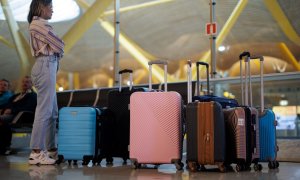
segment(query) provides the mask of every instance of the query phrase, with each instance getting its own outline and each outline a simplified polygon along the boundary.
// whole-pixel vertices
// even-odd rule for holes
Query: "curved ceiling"
[[[140,49],[141,49],[153,58],[165,59],[171,62],[169,70],[169,74],[175,74],[179,67],[182,60],[192,59],[194,61],[200,60],[206,52],[210,49],[209,36],[205,35],[205,25],[209,20],[209,0],[161,0],[160,4],[144,6],[126,11],[121,11],[120,20],[120,31],[124,35]],[[248,0],[246,5],[237,19],[229,33],[224,37],[221,45],[225,46],[225,51],[221,52],[217,52],[217,65],[218,71],[230,71],[230,69],[237,60],[240,52],[247,50],[255,54],[264,55],[280,59],[292,66],[288,69],[292,71],[296,70],[291,64],[282,48],[278,45],[283,42],[297,60],[300,60],[300,45],[292,41],[285,33],[266,5],[267,0],[257,1]],[[61,69],[60,78],[67,78],[64,73],[73,72],[79,72],[80,80],[83,81],[87,78],[94,77],[99,73],[106,74],[101,77],[111,77],[113,74],[110,68],[113,64],[114,54],[114,42],[113,38],[97,20],[92,26],[64,57],[60,65]],[[3,43],[0,43],[0,70],[0,77],[6,77],[12,80],[19,78],[20,65],[18,56],[15,49],[9,47]],[[239,2],[238,0],[216,0],[216,19],[218,26],[218,31],[220,32]],[[298,33],[300,25],[300,12],[294,7],[300,7],[300,1],[294,0],[278,0],[278,3],[282,9],[294,30]],[[135,70],[144,68],[121,44],[120,51],[120,68],[130,67]],[[64,36],[85,12],[85,8],[81,8],[81,15],[78,19],[62,22],[53,23],[53,26],[59,36]],[[152,0],[121,0],[121,9],[133,7],[137,5],[144,5],[150,2],[157,2]],[[0,36],[13,44],[13,41],[6,21],[0,21]],[[113,15],[108,12],[114,8],[113,3],[106,9],[106,15],[102,16],[103,21],[113,24]],[[19,22],[20,31],[28,38],[28,24],[23,22]],[[81,87],[91,87],[91,83],[83,83]],[[96,1],[94,0],[86,1],[90,5]]]

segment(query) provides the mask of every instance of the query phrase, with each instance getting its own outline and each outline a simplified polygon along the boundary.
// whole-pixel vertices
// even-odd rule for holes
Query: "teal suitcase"
[[[92,160],[94,164],[98,154],[98,139],[99,135],[98,130],[99,123],[98,121],[100,113],[99,109],[91,107],[63,107],[59,112],[58,135],[58,147],[59,161],[68,160],[69,165],[73,159],[75,165],[79,159],[83,161],[82,165],[86,165]]]

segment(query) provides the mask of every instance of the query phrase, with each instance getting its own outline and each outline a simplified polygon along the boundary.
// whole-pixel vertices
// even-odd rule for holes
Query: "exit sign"
[[[206,26],[206,35],[213,35],[217,34],[217,23],[215,22],[213,23],[207,23]]]

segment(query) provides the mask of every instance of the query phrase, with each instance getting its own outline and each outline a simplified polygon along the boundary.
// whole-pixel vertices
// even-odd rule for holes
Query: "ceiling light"
[[[79,16],[80,12],[80,8],[74,0],[53,0],[53,14],[52,19],[48,21],[51,22],[57,22],[69,20],[73,19]],[[16,21],[27,21],[27,16],[29,11],[29,7],[32,0],[10,0],[8,2],[13,14]],[[5,16],[3,12],[2,8],[0,8],[0,20],[5,20]]]
[[[288,100],[287,100],[283,99],[285,100],[280,100],[279,102],[280,106],[287,106],[288,104]]]
[[[59,87],[58,90],[58,91],[62,92],[60,91],[64,91],[64,88],[63,87]]]
[[[225,46],[219,46],[218,51],[222,52],[226,50]]]

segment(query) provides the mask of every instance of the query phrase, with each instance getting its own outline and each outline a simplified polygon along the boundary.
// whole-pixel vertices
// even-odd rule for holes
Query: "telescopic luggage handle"
[[[248,81],[249,79],[250,87],[250,98],[251,102],[250,105],[252,105],[252,101],[251,80],[250,75],[251,77],[250,70],[250,53],[248,52],[244,52],[239,55],[240,63],[240,79],[241,85],[242,103],[244,105],[249,105],[249,100],[248,102],[249,97],[248,92]],[[242,63],[244,57],[245,67],[245,87],[244,89],[243,72]],[[247,78],[248,75],[248,80]]]
[[[201,65],[206,67],[207,79],[207,95],[210,95],[210,91],[209,80],[209,64],[204,62],[196,62],[197,72],[197,84],[196,82],[197,86],[196,85],[197,89],[197,96],[201,95],[200,94],[200,79],[199,66]]]
[[[262,56],[251,56],[251,59],[259,59],[260,61],[260,78],[261,94],[261,101],[260,110],[262,114],[264,110],[264,84],[263,77],[264,73],[263,71],[264,61],[264,57]]]
[[[191,60],[188,60],[187,63],[187,103],[188,103],[192,102],[192,76],[191,72],[192,64]]]
[[[166,93],[167,91],[167,65],[168,65],[167,61],[159,60],[154,61],[148,62],[149,68],[149,91],[153,90],[152,89],[152,65],[156,64],[160,65],[158,64],[164,65],[164,89]]]
[[[130,87],[129,90],[131,91],[132,90],[133,82],[132,73],[134,72],[130,69],[126,69],[119,71],[119,92],[121,92],[122,88],[122,74],[127,73],[131,74],[130,75],[130,81],[129,79],[130,83]]]

